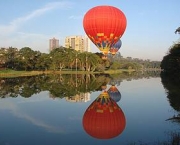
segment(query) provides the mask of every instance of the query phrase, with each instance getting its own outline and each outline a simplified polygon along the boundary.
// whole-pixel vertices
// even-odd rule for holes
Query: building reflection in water
[[[88,93],[82,93],[74,95],[76,96],[69,97],[65,97],[66,101],[71,102],[85,102],[90,101],[90,93],[86,92]]]
[[[126,124],[126,119],[124,114],[122,110],[115,101],[111,98],[106,90],[103,90],[103,91],[91,104],[86,110],[83,116],[83,120],[82,121],[83,127],[86,132],[86,133],[95,138],[100,139],[108,139],[113,138],[121,134],[125,128]]]

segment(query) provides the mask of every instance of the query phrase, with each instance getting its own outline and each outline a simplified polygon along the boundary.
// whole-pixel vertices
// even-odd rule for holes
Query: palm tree
[[[99,64],[103,63],[102,62],[102,59],[100,57],[93,53],[87,53],[86,56],[86,71],[94,71],[98,65]]]
[[[70,67],[71,69],[71,71],[74,65],[77,69],[78,58],[79,52],[75,50],[71,49],[67,49],[66,52],[67,50],[67,63],[68,69]]]

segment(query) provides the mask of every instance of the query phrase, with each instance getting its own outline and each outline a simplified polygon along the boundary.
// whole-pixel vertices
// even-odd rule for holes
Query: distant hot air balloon
[[[107,90],[109,91],[107,91],[110,97],[116,102],[120,101],[121,97],[121,94],[115,85],[113,85]]]
[[[92,8],[84,15],[83,22],[83,26],[85,31],[87,35],[90,39],[99,49],[103,54],[107,55],[109,50],[111,46],[117,42],[122,36],[125,31],[127,22],[124,13],[119,9],[113,6],[103,5],[101,6],[97,6]]]
[[[99,95],[96,99],[87,109],[84,114],[83,119],[83,127],[86,132],[90,135],[95,138],[102,139],[108,139],[113,138],[117,136],[122,133],[125,128],[126,122],[125,116],[122,110],[121,109],[114,100],[111,99],[108,94],[107,91],[105,91]]]
[[[122,41],[120,39],[113,45],[112,46],[109,51],[110,51],[112,55],[115,55],[122,45]]]

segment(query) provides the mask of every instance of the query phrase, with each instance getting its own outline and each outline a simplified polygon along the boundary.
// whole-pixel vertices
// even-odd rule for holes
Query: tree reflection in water
[[[173,124],[173,122],[180,123],[180,73],[171,74],[167,74],[167,73],[162,71],[160,74],[162,84],[165,90],[167,95],[166,97],[167,97],[171,107],[176,111],[176,114],[173,114],[175,115],[167,119],[166,121],[171,121]],[[180,132],[168,132],[167,135],[167,140],[165,141],[158,141],[153,143],[153,145],[180,145]],[[148,145],[148,143],[137,142],[133,142],[129,144],[132,145]]]
[[[177,111],[177,115],[175,115],[171,118],[167,119],[170,120],[180,122],[180,74],[169,75],[164,73],[163,71],[161,74],[161,80],[164,87],[166,91],[167,97],[171,107],[176,111]]]
[[[109,139],[117,136],[122,134],[126,126],[126,119],[124,114],[121,108],[116,103],[121,100],[121,94],[116,85],[120,85],[123,80],[129,80],[145,78],[154,77],[159,77],[159,72],[152,72],[147,74],[143,73],[138,73],[126,74],[124,73],[116,75],[100,74],[78,74],[77,76],[73,74],[40,75],[39,76],[10,78],[0,78],[0,98],[13,97],[19,97],[17,96],[26,97],[30,97],[34,94],[40,93],[42,91],[49,91],[51,97],[58,98],[63,98],[65,97],[73,100],[73,97],[84,96],[81,94],[90,93],[96,91],[102,91],[102,92],[87,109],[84,114],[83,121],[83,125],[86,132],[96,138]],[[169,75],[161,73],[161,77],[162,83],[166,91],[167,97],[171,106],[176,112],[174,116],[170,116],[167,120],[168,121],[179,123],[180,121],[180,74],[173,75]],[[180,132],[172,132],[168,134],[168,141],[160,142],[153,144],[170,145],[180,145]],[[136,145],[149,144],[145,143],[134,142],[130,145]],[[111,85],[109,89],[107,89],[107,85]],[[109,113],[113,111],[115,113]]]
[[[22,97],[26,97],[26,98],[30,97],[34,94],[40,93],[42,91],[49,91],[50,95],[51,96],[55,98],[58,97],[58,98],[71,97],[81,93],[91,92],[105,90],[107,87],[107,83],[111,84],[111,80],[112,81],[119,85],[122,80],[124,79],[128,80],[146,78],[150,76],[153,77],[157,77],[159,76],[159,72],[149,72],[143,73],[139,72],[135,72],[130,74],[125,73],[117,74],[119,75],[99,74],[58,74],[48,75],[28,76],[24,77],[4,78],[0,78],[0,98],[11,97],[16,97],[19,95]]]
[[[42,91],[49,91],[50,95],[54,97],[64,98],[65,97],[71,97],[76,95],[77,94],[88,92],[92,92],[97,90],[101,90],[102,83],[103,84],[107,84],[111,78],[106,75],[93,75],[89,74],[85,75],[76,75],[78,76],[72,74],[70,75],[65,74],[63,75],[44,75],[23,77],[9,78],[0,78],[0,96],[1,98],[10,97],[16,97],[19,95],[23,97],[30,97],[34,94],[40,93]]]
[[[179,73],[173,74],[168,74],[164,72],[161,72],[161,81],[166,91],[167,97],[171,107],[176,111],[178,112],[173,116],[167,119],[166,121],[171,121],[173,122],[180,123],[180,75]],[[167,145],[179,145],[180,143],[180,133],[178,132],[172,132],[168,135],[170,136],[170,140],[168,141]]]

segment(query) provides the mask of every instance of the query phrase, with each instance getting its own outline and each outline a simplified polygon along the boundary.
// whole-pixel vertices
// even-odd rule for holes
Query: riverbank
[[[51,70],[47,71],[22,71],[6,70],[0,70],[0,77],[13,77],[28,76],[32,76],[44,74],[97,74],[101,73],[110,74],[116,74],[126,72],[130,73],[136,71],[132,69],[133,70],[125,69],[120,69],[118,70],[109,70],[102,72],[96,72],[80,71],[68,71],[70,70],[64,71],[49,71]]]

